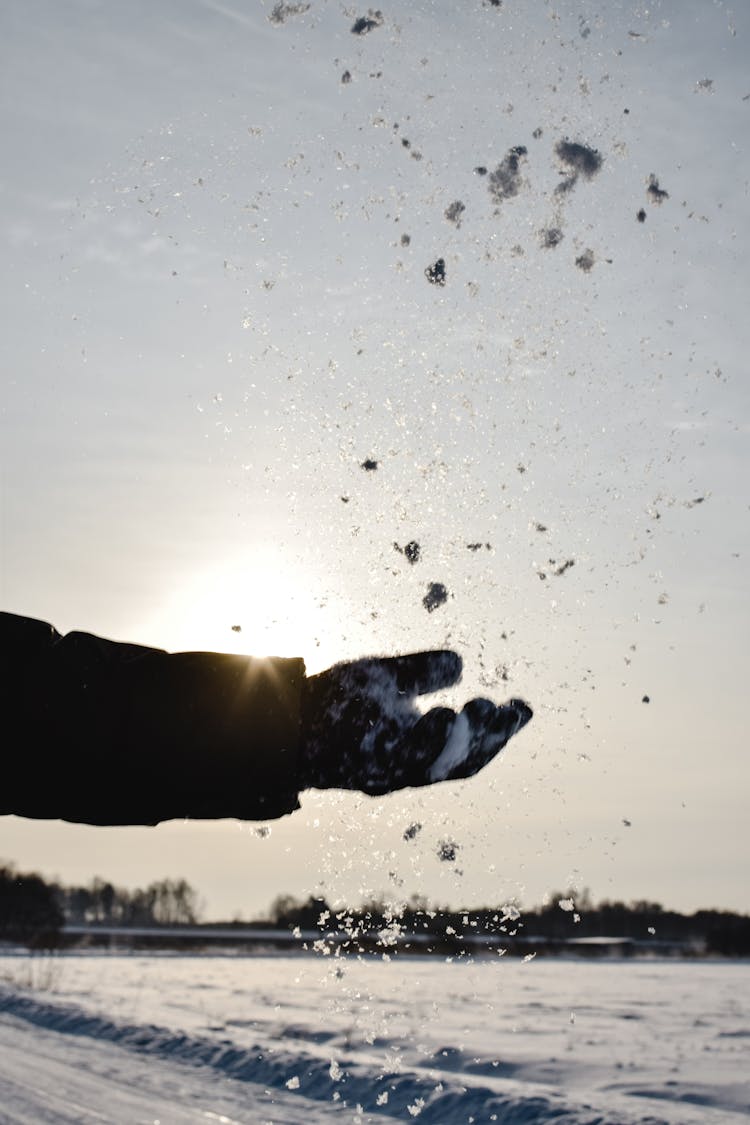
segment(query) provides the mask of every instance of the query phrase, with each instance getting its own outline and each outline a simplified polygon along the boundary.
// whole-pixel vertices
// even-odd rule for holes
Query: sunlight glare
[[[303,656],[309,672],[322,669],[342,658],[346,629],[346,612],[339,599],[326,592],[320,578],[289,559],[268,549],[203,572],[181,589],[164,609],[157,630],[164,645],[172,651],[206,650],[263,656]]]

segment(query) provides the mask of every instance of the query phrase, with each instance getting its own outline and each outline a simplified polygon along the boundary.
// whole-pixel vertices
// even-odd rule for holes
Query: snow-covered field
[[[484,959],[469,961],[407,957],[354,959],[308,955],[156,955],[73,953],[47,958],[0,956],[0,1122],[149,1122],[226,1122],[292,1124],[333,1120],[387,1123],[391,1121],[539,1123],[553,1121],[567,1125],[666,1122],[670,1125],[738,1125],[750,1116],[750,964],[726,962],[530,960]]]

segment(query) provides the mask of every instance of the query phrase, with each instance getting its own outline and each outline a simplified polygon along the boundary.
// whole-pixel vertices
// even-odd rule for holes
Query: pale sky
[[[465,680],[450,698],[524,696],[536,718],[477,779],[372,801],[353,794],[305,794],[301,811],[263,831],[232,821],[117,830],[0,818],[0,857],[70,882],[101,875],[130,887],[172,874],[195,884],[211,917],[258,914],[281,891],[351,902],[373,893],[471,905],[517,897],[529,905],[554,888],[589,886],[594,898],[653,898],[675,908],[749,908],[745,708],[748,620],[748,150],[750,10],[705,0],[589,7],[568,2],[393,2],[365,35],[350,30],[362,10],[322,0],[282,5],[251,0],[9,0],[0,16],[3,361],[1,606],[73,629],[170,648],[302,654],[313,672],[340,658],[450,645],[464,656]],[[599,153],[601,167],[556,191],[571,175],[557,147],[565,139]],[[421,603],[431,581],[447,586],[449,602],[428,615]],[[393,546],[413,540],[423,549],[414,567]],[[455,864],[436,858],[442,840],[459,844]],[[425,272],[442,257],[446,284],[431,284]]]

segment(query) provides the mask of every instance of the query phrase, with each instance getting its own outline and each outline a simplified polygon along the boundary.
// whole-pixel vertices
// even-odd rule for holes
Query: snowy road
[[[303,1097],[223,1078],[210,1070],[136,1054],[111,1043],[50,1031],[5,1014],[0,1019],[0,1122],[4,1125],[41,1125],[48,1122],[82,1125],[117,1122],[135,1125],[220,1125],[265,1125],[270,1122],[306,1125],[320,1119],[320,1106]],[[344,1107],[327,1106],[325,1119],[343,1119]]]

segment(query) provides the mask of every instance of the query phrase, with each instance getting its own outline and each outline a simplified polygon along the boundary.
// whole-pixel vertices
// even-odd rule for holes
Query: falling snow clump
[[[425,269],[425,275],[430,283],[441,286],[445,286],[446,276],[446,268],[445,261],[442,257],[437,259],[434,263]]]
[[[453,841],[449,840],[439,842],[437,853],[438,859],[442,862],[455,862],[460,845]]]
[[[408,842],[414,840],[423,827],[420,822],[413,822],[404,830],[403,839]]]
[[[444,604],[448,599],[448,592],[446,587],[441,583],[431,583],[425,596],[421,602],[429,614]]]
[[[378,469],[380,462],[372,458],[368,458],[362,462],[360,467],[366,471],[374,471]]]
[[[667,191],[660,188],[657,177],[653,173],[649,175],[647,190],[648,197],[655,203],[660,204],[666,199],[670,197]]]
[[[489,176],[488,190],[495,203],[500,203],[518,195],[522,182],[522,178],[520,169],[521,161],[527,154],[527,147],[518,145],[510,149],[502,161]]]
[[[288,17],[301,14],[310,9],[310,3],[286,3],[280,2],[274,6],[268,18],[270,22],[278,26],[284,24]]]
[[[569,569],[575,565],[575,559],[567,559],[566,561],[556,567],[553,573],[557,576],[561,576]],[[550,560],[550,565],[555,565],[555,560]]]
[[[587,248],[580,256],[575,259],[575,265],[584,272],[590,272],[595,262],[595,257],[593,251]]]
[[[466,209],[465,205],[461,200],[456,200],[450,204],[444,213],[445,218],[449,221],[455,224],[460,229],[462,216]]]
[[[394,549],[405,556],[408,562],[413,565],[418,562],[421,556],[421,549],[418,541],[412,540],[402,548],[399,543],[394,542]]]
[[[382,12],[379,10],[374,11],[370,10],[367,17],[358,17],[352,26],[351,30],[352,34],[359,35],[364,35],[381,26],[383,19]]]
[[[564,236],[562,230],[558,227],[544,228],[540,233],[540,243],[543,248],[556,248],[562,241]]]
[[[600,171],[603,162],[603,158],[598,150],[581,143],[564,139],[556,144],[555,151],[558,158],[574,177],[581,175],[586,179],[590,179]]]
[[[405,544],[404,553],[407,559],[412,565],[419,561],[421,550],[419,543],[413,540]]]

